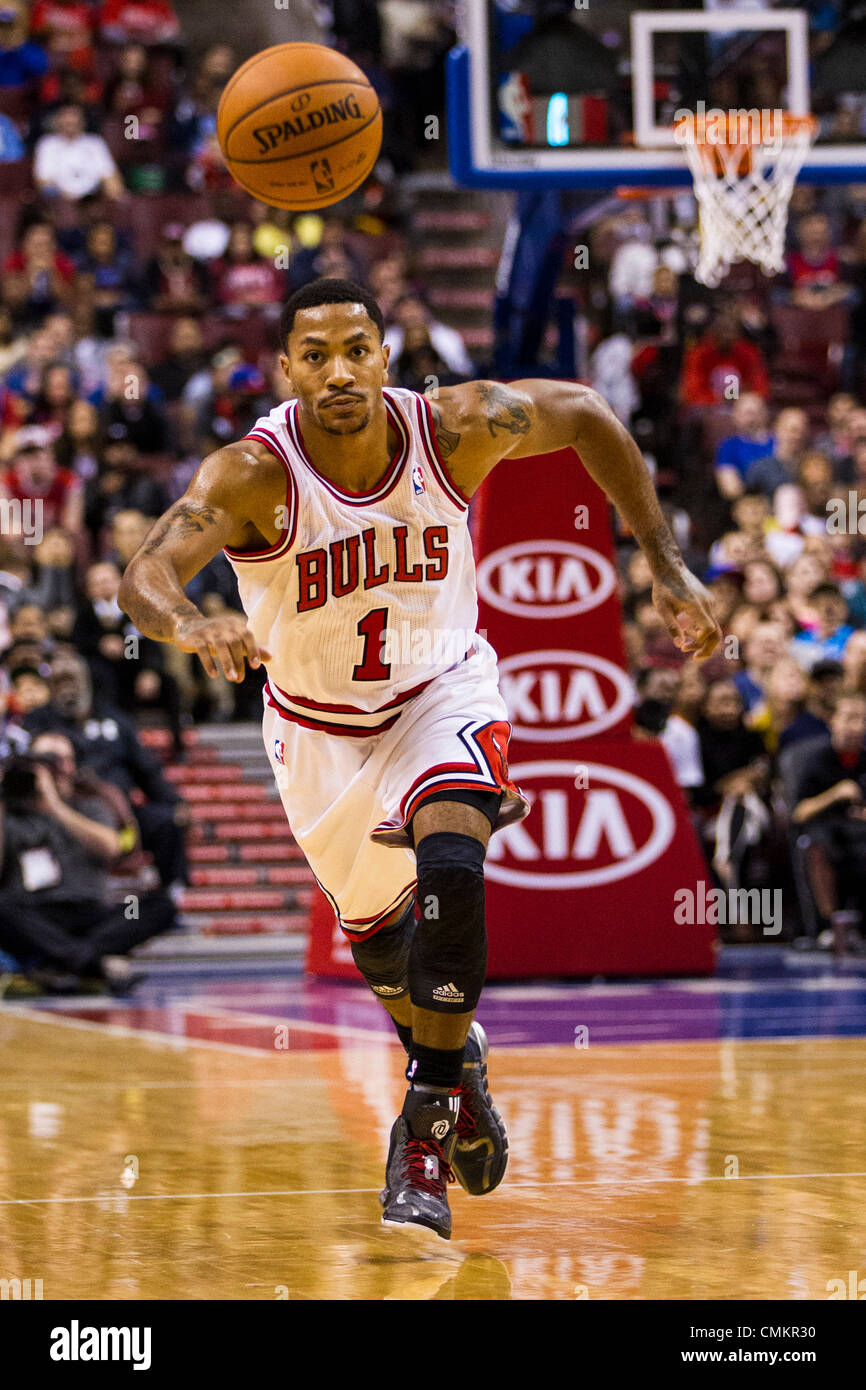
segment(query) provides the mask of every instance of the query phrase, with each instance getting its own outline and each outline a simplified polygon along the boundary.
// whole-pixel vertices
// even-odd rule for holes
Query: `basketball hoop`
[[[759,265],[767,276],[783,271],[788,208],[796,179],[817,131],[817,121],[811,116],[795,116],[788,113],[747,111],[730,112],[710,111],[703,115],[688,114],[673,126],[677,142],[683,147],[693,176],[700,213],[700,252],[695,277],[707,286],[716,287],[735,261],[747,260]]]

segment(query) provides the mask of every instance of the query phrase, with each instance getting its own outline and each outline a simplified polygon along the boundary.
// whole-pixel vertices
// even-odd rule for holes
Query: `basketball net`
[[[742,112],[684,116],[674,127],[677,142],[684,149],[693,177],[700,216],[699,225],[700,249],[695,278],[712,288],[719,284],[734,262],[747,260],[760,266],[768,276],[785,269],[785,240],[789,205],[794,185],[817,130],[815,118],[773,112],[769,121],[749,119],[752,113]]]

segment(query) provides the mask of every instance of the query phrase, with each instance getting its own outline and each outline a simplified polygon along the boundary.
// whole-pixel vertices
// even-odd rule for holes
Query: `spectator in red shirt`
[[[37,0],[31,15],[31,34],[44,46],[51,56],[56,67],[69,67],[89,72],[92,66],[94,51],[92,42],[96,19],[95,10],[84,0]]]
[[[848,299],[852,288],[843,282],[840,260],[837,252],[832,246],[829,220],[823,213],[813,212],[801,218],[797,226],[796,234],[798,249],[788,255],[787,269],[792,291],[791,302],[800,308],[821,309]]]
[[[249,223],[240,221],[233,224],[224,257],[212,267],[217,299],[220,304],[245,308],[282,303],[286,296],[286,273],[275,268],[274,262],[255,251],[253,243],[253,228]]]
[[[765,399],[769,396],[769,378],[762,353],[741,332],[736,306],[732,304],[719,311],[711,327],[685,355],[681,379],[681,398],[686,404],[694,406],[711,406],[733,401],[746,392],[753,392]]]
[[[168,0],[105,0],[99,11],[99,34],[105,41],[118,43],[139,42],[146,44],[165,44],[177,39],[181,33],[177,16]]]
[[[21,502],[25,500],[40,501],[42,505],[41,530],[45,533],[57,526],[74,535],[81,531],[83,518],[81,485],[76,475],[69,471],[58,467],[49,433],[41,427],[35,426],[20,430],[10,468],[0,475],[0,498]]]
[[[20,247],[8,256],[2,266],[2,295],[17,321],[41,323],[48,313],[63,307],[70,301],[76,272],[74,263],[58,249],[54,227],[48,222],[38,222],[30,225],[23,236]]]

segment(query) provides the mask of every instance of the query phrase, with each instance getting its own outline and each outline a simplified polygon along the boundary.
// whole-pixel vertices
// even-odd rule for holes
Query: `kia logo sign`
[[[594,763],[580,764],[588,784],[585,790],[575,788],[576,762],[554,760],[524,763],[510,768],[510,775],[533,803],[529,818],[504,828],[490,839],[485,874],[493,881],[520,888],[562,890],[593,887],[629,877],[656,861],[672,843],[676,824],[673,810],[666,798],[644,779],[615,767]]]
[[[543,650],[516,654],[499,661],[500,686],[515,737],[533,743],[591,736],[615,725],[627,714],[633,702],[633,685],[626,673],[611,661],[588,653],[563,650]]]
[[[570,541],[550,540],[535,540],[512,544],[488,554],[477,567],[478,592],[489,605],[513,616],[533,618],[567,618],[583,613],[601,604],[615,591],[616,572],[608,559],[593,549]]]

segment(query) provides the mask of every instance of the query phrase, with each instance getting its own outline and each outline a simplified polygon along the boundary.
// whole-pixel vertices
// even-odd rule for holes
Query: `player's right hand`
[[[244,679],[247,660],[251,669],[258,669],[262,663],[271,659],[271,653],[257,644],[244,615],[237,613],[222,613],[217,616],[188,618],[181,620],[173,640],[180,650],[197,655],[208,675],[213,679],[221,674],[231,681],[240,683]]]

